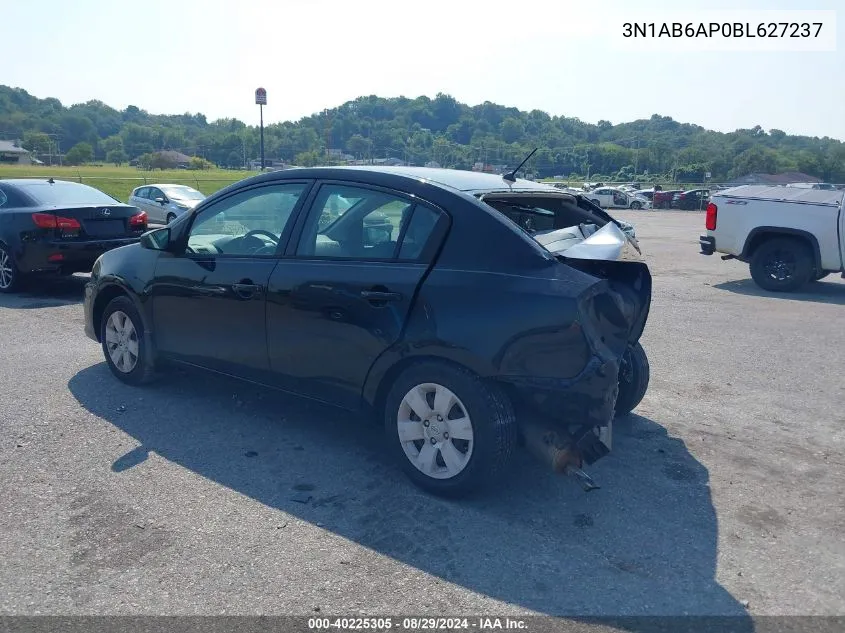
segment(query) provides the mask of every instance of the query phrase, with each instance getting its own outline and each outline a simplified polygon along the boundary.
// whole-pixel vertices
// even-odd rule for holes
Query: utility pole
[[[255,103],[259,105],[260,109],[260,147],[261,171],[264,172],[265,166],[264,137],[263,120],[263,106],[267,104],[267,94],[265,88],[260,87],[255,90]]]

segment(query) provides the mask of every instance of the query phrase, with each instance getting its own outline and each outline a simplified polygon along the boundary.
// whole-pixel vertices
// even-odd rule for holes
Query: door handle
[[[369,301],[398,301],[402,299],[402,295],[398,292],[367,290],[363,290],[360,294],[361,297]]]
[[[262,286],[245,281],[238,283],[232,284],[233,291],[241,298],[248,299],[253,297],[261,293]]]

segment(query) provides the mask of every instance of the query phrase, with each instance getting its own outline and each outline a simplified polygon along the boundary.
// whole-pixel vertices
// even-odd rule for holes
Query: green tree
[[[92,146],[86,142],[80,142],[73,146],[65,155],[64,162],[70,165],[78,165],[92,161],[94,157],[94,152]]]
[[[104,139],[100,144],[101,150],[107,154],[111,152],[119,150],[124,151],[124,142],[122,137],[118,135],[113,135]],[[109,162],[113,162],[110,159]]]
[[[346,150],[357,157],[359,157],[366,153],[369,146],[368,140],[359,134],[353,134],[346,143]]]
[[[320,155],[315,151],[308,152],[301,152],[294,157],[294,164],[305,167],[309,167],[314,166],[320,163]]]
[[[37,154],[44,154],[49,153],[51,146],[51,139],[46,133],[34,131],[23,134],[23,147]]]
[[[112,149],[106,153],[106,161],[115,164],[117,167],[128,161],[128,156],[124,150],[122,148],[118,149]]]
[[[210,169],[214,166],[211,162],[199,157],[195,156],[190,159],[189,169],[194,170],[205,170]]]

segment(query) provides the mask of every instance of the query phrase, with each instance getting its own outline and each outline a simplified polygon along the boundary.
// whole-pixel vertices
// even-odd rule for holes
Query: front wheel
[[[637,342],[634,346],[629,346],[622,358],[619,374],[619,391],[616,402],[615,412],[617,416],[623,416],[629,414],[642,400],[647,390],[650,378],[650,365],[646,354],[641,344]]]
[[[509,399],[498,387],[485,381],[463,368],[434,361],[426,361],[413,365],[404,371],[394,383],[385,401],[384,422],[389,449],[395,454],[407,476],[418,486],[431,493],[444,496],[463,496],[492,483],[504,470],[517,439],[516,419]]]
[[[635,201],[631,203],[630,208],[633,210],[639,210],[642,208],[642,204],[637,201]]]
[[[599,200],[598,199],[594,199],[590,201],[595,205],[599,207],[601,207],[601,204]]]
[[[812,281],[819,281],[831,274],[830,271],[817,271],[814,275]]]
[[[166,224],[169,224],[173,222],[176,218],[176,214],[172,213],[168,213],[166,217]]]
[[[144,326],[133,302],[125,295],[112,300],[104,310],[100,326],[100,339],[105,358],[110,370],[120,380],[128,384],[137,385],[149,382],[153,376],[153,367],[144,337]]]
[[[814,277],[814,264],[811,252],[807,244],[797,239],[785,237],[780,237],[767,240],[757,248],[751,258],[750,267],[751,276],[757,285],[766,290],[778,292],[784,292],[795,291],[809,282]]]

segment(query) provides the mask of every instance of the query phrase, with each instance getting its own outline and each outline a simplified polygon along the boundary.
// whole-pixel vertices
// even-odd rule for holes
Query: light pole
[[[255,103],[259,105],[260,109],[260,145],[261,171],[263,172],[265,168],[264,135],[263,126],[263,106],[267,104],[267,94],[265,88],[260,87],[255,90]]]

